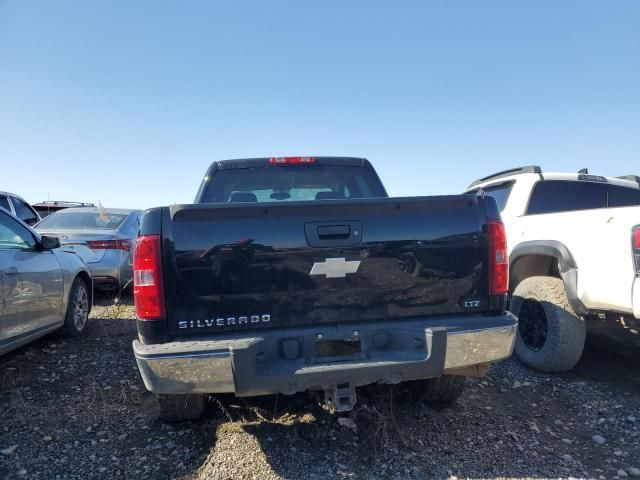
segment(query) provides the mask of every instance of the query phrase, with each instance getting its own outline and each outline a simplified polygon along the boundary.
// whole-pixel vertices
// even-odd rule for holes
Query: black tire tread
[[[523,341],[518,330],[515,349],[516,354],[523,363],[529,367],[539,371],[553,373],[571,370],[578,362],[583,352],[586,335],[586,328],[584,320],[574,312],[569,302],[562,280],[554,277],[534,276],[525,279],[519,283],[514,292],[511,304],[511,310],[517,317],[522,302],[528,298],[540,301],[545,311],[547,318],[547,338],[545,343],[539,351],[532,351]]]
[[[442,375],[442,376],[425,380],[421,380],[413,382],[412,388],[419,399],[431,406],[436,407],[447,407],[455,404],[462,394],[464,390],[466,382],[466,377],[462,376]]]
[[[82,335],[85,330],[86,332],[87,324],[82,331],[78,331],[75,327],[73,319],[73,314],[71,310],[72,309],[71,298],[73,298],[75,291],[79,282],[83,283],[88,295],[89,295],[89,288],[86,283],[85,280],[78,276],[74,280],[71,288],[69,292],[69,299],[67,302],[67,309],[65,317],[65,321],[63,327],[59,330],[64,336],[71,337],[78,337]]]

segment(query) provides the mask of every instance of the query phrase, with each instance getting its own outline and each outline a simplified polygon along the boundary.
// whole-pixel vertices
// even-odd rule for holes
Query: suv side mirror
[[[45,235],[41,237],[41,245],[43,249],[48,250],[54,249],[60,247],[60,241],[58,237],[52,236],[47,236]]]

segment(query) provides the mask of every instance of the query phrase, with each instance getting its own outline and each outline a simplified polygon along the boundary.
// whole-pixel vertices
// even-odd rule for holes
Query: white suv
[[[539,371],[556,372],[570,370],[581,359],[587,327],[596,329],[603,323],[613,324],[630,338],[640,338],[640,176],[606,177],[588,174],[586,169],[576,173],[546,173],[536,166],[527,166],[497,173],[473,182],[465,193],[490,195],[495,198],[506,226],[510,264],[510,291],[512,295],[510,310],[519,317],[519,329],[515,350],[522,362]]]

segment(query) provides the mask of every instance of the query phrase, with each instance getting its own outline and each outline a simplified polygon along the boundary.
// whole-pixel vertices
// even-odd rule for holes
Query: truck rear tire
[[[569,303],[562,279],[553,277],[536,276],[525,279],[516,286],[511,302],[510,311],[518,317],[519,321],[515,352],[519,359],[528,367],[543,372],[563,372],[572,369],[578,362],[584,349],[586,329],[583,319],[576,314]]]
[[[206,407],[207,399],[206,395],[194,394],[160,394],[156,395],[160,413],[160,417],[163,421],[170,422],[174,422],[193,421],[201,418]]]
[[[399,399],[402,403],[411,402],[423,402],[435,408],[442,408],[452,406],[458,399],[464,391],[466,380],[466,376],[459,376],[443,375],[439,377],[423,380],[416,380],[403,383],[396,387],[396,391]]]
[[[443,375],[439,377],[426,380],[424,385],[424,389],[422,393],[422,400],[431,406],[438,407],[447,407],[455,404],[464,391],[466,380],[466,376]]]

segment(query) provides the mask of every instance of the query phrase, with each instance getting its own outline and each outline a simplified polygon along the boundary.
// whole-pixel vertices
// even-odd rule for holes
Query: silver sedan
[[[58,237],[65,247],[74,251],[86,261],[93,276],[95,288],[105,292],[116,293],[131,286],[132,274],[132,255],[142,210],[110,209],[99,207],[81,207],[79,208],[68,208],[49,215],[36,225],[36,231],[42,234]]]
[[[59,240],[54,237],[40,236],[21,221],[0,207],[0,293],[1,297],[0,310],[0,355],[60,328],[69,336],[79,336],[85,329],[92,304],[92,279],[86,263],[77,255],[60,247]]]

